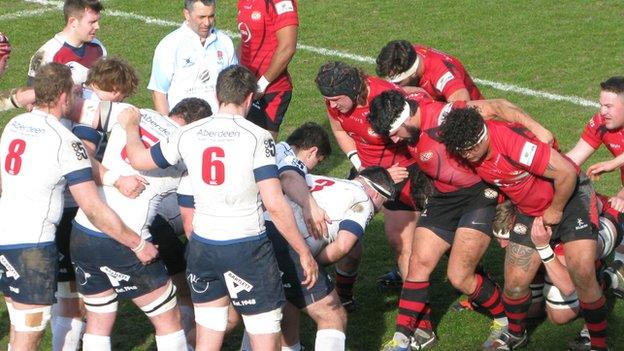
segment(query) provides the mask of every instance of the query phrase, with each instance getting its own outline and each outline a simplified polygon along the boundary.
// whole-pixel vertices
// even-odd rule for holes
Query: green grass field
[[[319,66],[326,61],[339,59],[335,51],[352,55],[342,60],[358,65],[371,74],[375,72],[371,59],[388,40],[405,39],[434,47],[460,57],[472,76],[479,79],[481,91],[487,98],[506,98],[520,106],[554,132],[565,151],[573,146],[587,120],[596,112],[597,108],[580,105],[577,100],[555,101],[544,92],[596,101],[600,82],[611,76],[624,74],[624,28],[621,24],[624,2],[613,0],[592,1],[584,0],[553,1],[547,0],[376,1],[368,0],[300,0],[299,50],[289,68],[295,84],[294,96],[281,132],[282,137],[304,121],[315,121],[329,127],[322,102],[313,81]],[[140,73],[142,90],[129,101],[141,107],[151,107],[151,100],[145,87],[149,78],[153,51],[157,43],[182,20],[182,1],[132,0],[107,0],[98,36],[107,47],[109,54],[126,58]],[[378,216],[371,224],[364,240],[365,252],[356,289],[359,310],[348,317],[347,345],[350,350],[376,350],[393,335],[398,295],[377,290],[374,279],[394,264],[383,233],[382,218]],[[0,0],[0,30],[10,37],[13,49],[9,70],[0,79],[0,90],[25,84],[29,57],[46,41],[63,28],[63,17],[53,1],[46,5],[18,0]],[[446,262],[441,262],[432,279],[430,294],[439,341],[437,350],[477,350],[488,331],[490,319],[475,313],[449,311],[449,307],[458,297],[445,278]],[[121,309],[113,338],[114,350],[155,350],[153,330],[148,321],[133,305],[125,304]],[[581,327],[582,321],[578,320],[566,326],[555,326],[546,321],[531,323],[531,341],[528,350],[563,350]],[[610,344],[612,350],[624,350],[624,302],[610,299]],[[217,26],[236,33],[236,0],[218,1]],[[350,165],[335,144],[335,153],[318,172],[336,176],[345,176]],[[493,244],[485,259],[485,267],[502,282],[502,252]],[[603,177],[596,185],[601,192],[614,195],[618,188],[618,175],[612,174]],[[0,348],[8,341],[8,313],[0,308]],[[306,323],[302,326],[303,344],[313,348],[314,325]],[[224,349],[237,350],[239,337],[236,333],[227,339]],[[4,125],[16,112],[0,114],[0,125]],[[602,149],[590,162],[607,159],[609,155]],[[42,349],[50,349],[50,336],[48,331],[42,344]],[[499,89],[495,83],[506,83],[514,89]],[[531,89],[538,93],[528,94],[519,87]]]

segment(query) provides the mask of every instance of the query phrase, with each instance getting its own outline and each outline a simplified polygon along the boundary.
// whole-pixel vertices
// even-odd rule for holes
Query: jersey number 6
[[[219,159],[225,157],[225,154],[223,149],[219,147],[210,147],[204,150],[202,160],[202,178],[205,183],[209,185],[220,185],[224,182],[225,172],[225,168],[224,163]]]

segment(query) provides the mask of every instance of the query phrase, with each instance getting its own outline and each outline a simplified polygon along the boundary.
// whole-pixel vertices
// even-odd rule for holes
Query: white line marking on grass
[[[42,9],[28,10],[24,10],[11,13],[3,14],[5,15],[0,15],[0,21],[3,20],[9,20],[18,19],[24,17],[34,17],[53,10],[52,8],[40,8]]]
[[[522,87],[516,85],[476,78],[473,79],[477,84],[490,87],[497,90],[515,93],[555,101],[562,101],[585,107],[599,107],[599,103],[575,96],[568,96],[545,92]],[[330,57],[335,57],[368,64],[375,64],[375,59],[372,57],[358,55],[340,51],[298,43],[298,48],[307,51]],[[105,15],[115,17],[119,17],[128,19],[139,20],[147,24],[152,24],[161,26],[174,27],[179,26],[180,22],[170,21],[142,15],[114,10],[107,9]],[[45,0],[22,0],[31,3],[36,3],[46,5],[52,5],[56,7],[62,7],[63,1]],[[29,11],[28,15],[24,10],[24,14],[19,16],[34,16],[44,13],[43,9]],[[241,34],[225,30],[223,31],[228,35],[235,38],[239,38]],[[8,14],[0,17],[1,21],[4,17],[13,15],[15,14]]]

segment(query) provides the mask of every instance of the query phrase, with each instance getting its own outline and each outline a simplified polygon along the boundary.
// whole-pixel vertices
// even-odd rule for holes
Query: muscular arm
[[[280,174],[280,182],[283,190],[286,195],[302,208],[306,225],[308,230],[315,238],[319,239],[323,236],[327,236],[328,232],[326,220],[328,219],[324,210],[319,206],[314,198],[311,194],[304,178],[296,172],[291,170],[286,170]]]
[[[185,235],[189,240],[191,235],[193,229],[192,224],[194,216],[194,208],[179,206],[183,226]]]
[[[567,152],[566,155],[569,158],[576,164],[580,167],[596,150],[591,146],[584,140],[580,138],[574,148]]]
[[[505,99],[492,99],[490,100],[481,100],[469,101],[467,105],[477,108],[485,119],[491,119],[497,117],[507,122],[521,124],[534,134],[542,142],[550,144],[554,141],[554,137],[552,133],[536,121],[519,107]]]
[[[470,101],[471,99],[470,94],[466,88],[461,88],[454,92],[449,96],[445,99],[449,102],[460,101]]]
[[[269,66],[263,75],[270,82],[277,78],[287,67],[287,66],[296,52],[297,38],[298,26],[293,25],[280,28],[276,33],[278,44],[276,50],[273,55]]]
[[[345,257],[356,244],[358,240],[356,235],[346,230],[340,230],[335,241],[326,246],[316,257],[318,262],[323,265],[329,265],[334,263]]]
[[[543,214],[545,225],[553,225],[559,223],[564,208],[573,193],[577,179],[576,171],[572,163],[566,159],[555,150],[551,149],[549,161],[543,176],[553,180],[554,190],[554,195],[550,206]]]
[[[356,152],[356,144],[352,137],[348,135],[348,134],[341,126],[339,122],[328,116],[331,128],[335,138],[341,150],[347,155],[352,152]]]
[[[126,150],[128,159],[132,167],[137,170],[147,171],[158,168],[151,155],[150,149],[145,148],[141,140],[139,125],[140,119],[139,110],[132,108],[127,108],[119,115],[119,120],[126,132]]]
[[[154,109],[158,112],[164,115],[168,115],[170,109],[167,98],[167,95],[163,93],[156,91],[152,91],[152,98],[154,105]]]

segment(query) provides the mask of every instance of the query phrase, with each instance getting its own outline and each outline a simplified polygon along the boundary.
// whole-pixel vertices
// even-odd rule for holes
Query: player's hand
[[[158,252],[157,247],[150,242],[149,241],[145,241],[145,245],[143,249],[136,252],[135,253],[137,257],[142,263],[142,264],[147,265],[154,261],[158,256]]]
[[[545,226],[544,222],[542,217],[536,217],[533,222],[531,230],[531,239],[536,247],[543,247],[549,245],[552,234],[552,228],[549,226]]]
[[[306,250],[303,254],[299,254],[300,259],[300,263],[303,269],[306,278],[302,281],[302,284],[309,288],[313,287],[316,282],[318,278],[318,265],[316,261],[309,250]]]
[[[308,231],[314,238],[320,240],[328,236],[328,229],[327,225],[331,223],[331,220],[324,210],[315,203],[317,202],[313,202],[313,203],[303,208],[302,207],[304,220]]]
[[[592,165],[587,169],[586,173],[590,180],[595,181],[599,180],[601,174],[604,173],[610,172],[614,170],[618,167],[617,163],[613,162],[613,160],[606,161],[602,161]]]
[[[138,175],[132,175],[128,176],[120,176],[114,185],[123,195],[131,199],[135,198],[141,194],[145,188],[145,186],[149,184],[146,179]]]
[[[395,184],[397,184],[401,182],[408,177],[409,173],[408,174],[407,168],[399,166],[398,163],[394,164],[394,165],[387,169],[390,174],[391,177]]]
[[[132,128],[139,129],[140,117],[140,113],[138,109],[134,107],[128,107],[121,112],[118,117],[118,121],[124,130],[128,130]]]
[[[563,215],[562,211],[555,209],[551,206],[546,209],[542,216],[543,224],[545,226],[550,226],[558,224],[561,220]]]
[[[612,197],[608,200],[612,207],[617,211],[621,213],[624,213],[624,198],[619,195],[621,194],[615,195],[617,196]]]
[[[16,101],[19,106],[25,106],[34,104],[35,100],[35,96],[34,89],[32,88],[18,88],[15,93],[15,97]]]

